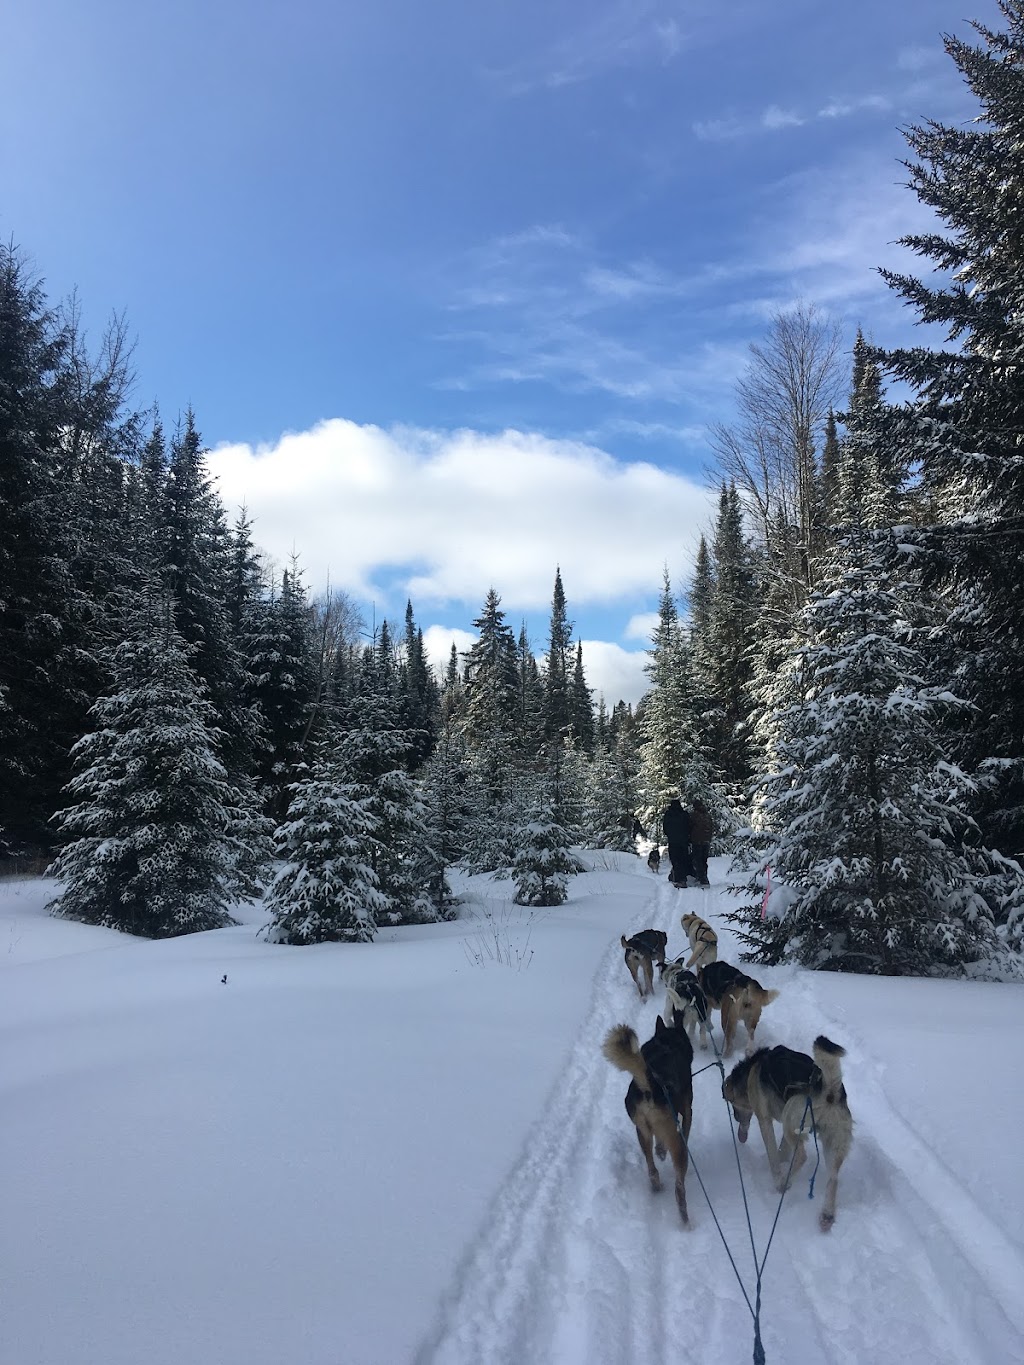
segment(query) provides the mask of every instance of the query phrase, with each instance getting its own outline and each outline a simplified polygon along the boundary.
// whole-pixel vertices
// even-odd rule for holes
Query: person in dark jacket
[[[687,877],[693,874],[690,856],[690,814],[681,804],[677,796],[671,800],[663,815],[662,822],[671,865],[669,879],[675,886],[686,887]]]
[[[707,808],[700,799],[694,799],[690,813],[690,838],[693,873],[703,887],[709,885],[707,865],[710,847],[714,832],[712,818]]]

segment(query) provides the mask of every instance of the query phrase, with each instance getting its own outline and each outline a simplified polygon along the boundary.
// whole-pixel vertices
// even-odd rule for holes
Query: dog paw
[[[650,1185],[652,1193],[659,1193],[662,1188],[661,1176],[656,1172],[650,1176]]]
[[[831,1230],[835,1220],[835,1214],[825,1212],[820,1215],[819,1225],[823,1233]]]

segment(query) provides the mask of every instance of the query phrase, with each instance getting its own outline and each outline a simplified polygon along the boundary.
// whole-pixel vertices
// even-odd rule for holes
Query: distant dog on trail
[[[656,846],[648,853],[647,864],[649,869],[656,875],[660,873],[660,867],[661,857],[659,848]]]
[[[794,1178],[806,1159],[806,1140],[813,1127],[822,1142],[828,1173],[825,1203],[818,1222],[824,1232],[830,1230],[835,1219],[838,1173],[850,1149],[853,1123],[842,1078],[841,1060],[846,1050],[822,1035],[813,1042],[813,1058],[783,1046],[760,1049],[737,1065],[723,1083],[723,1096],[734,1110],[740,1142],[746,1142],[751,1116],[757,1116],[775,1184],[780,1191],[787,1187],[790,1159]],[[774,1124],[777,1120],[784,1127],[781,1147],[776,1147]]]
[[[624,935],[620,936],[626,964],[642,999],[648,994],[653,993],[653,963],[663,964],[665,959],[665,951],[667,944],[667,934],[662,931],[649,929],[638,932],[628,939]]]
[[[779,991],[763,989],[760,983],[726,962],[716,961],[698,969],[697,977],[711,1010],[720,1008],[724,1043],[724,1056],[730,1056],[738,1023],[742,1020],[748,1036],[748,1051],[752,1048],[755,1032],[763,1008],[777,998]]]
[[[666,988],[666,1001],[663,1013],[664,1020],[667,1024],[684,1027],[692,1044],[698,1023],[700,1028],[700,1045],[703,1050],[707,1047],[708,1011],[707,1000],[695,974],[685,968],[681,957],[672,962],[663,964],[661,968],[662,980]]]
[[[688,1163],[687,1143],[692,1121],[692,1047],[684,1029],[669,1026],[658,1016],[654,1037],[640,1047],[635,1030],[622,1023],[608,1032],[603,1045],[603,1054],[616,1068],[631,1073],[632,1079],[625,1098],[626,1111],[635,1126],[638,1140],[645,1158],[652,1191],[661,1190],[661,1178],[653,1156],[669,1154],[674,1167],[676,1201],[683,1224],[689,1223],[684,1186]]]
[[[695,914],[686,914],[681,917],[681,924],[690,943],[691,955],[685,966],[689,968],[707,965],[717,960],[718,946],[717,934],[709,923]]]

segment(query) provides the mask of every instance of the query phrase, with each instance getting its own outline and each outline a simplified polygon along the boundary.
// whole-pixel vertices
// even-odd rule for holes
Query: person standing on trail
[[[693,873],[701,885],[707,887],[709,884],[707,863],[714,830],[711,816],[705,804],[698,798],[693,801],[690,813],[690,843]]]
[[[662,823],[671,863],[669,878],[673,885],[684,888],[687,883],[687,877],[693,873],[690,856],[690,813],[682,806],[679,797],[673,797],[663,815]]]

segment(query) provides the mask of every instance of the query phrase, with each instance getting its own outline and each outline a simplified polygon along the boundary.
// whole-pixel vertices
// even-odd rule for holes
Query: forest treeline
[[[157,936],[227,923],[233,900],[266,887],[274,937],[294,943],[373,936],[377,926],[451,914],[447,869],[456,863],[513,877],[522,903],[559,904],[576,865],[575,845],[631,850],[634,813],[652,834],[671,794],[703,798],[749,892],[737,919],[755,960],[888,973],[965,969],[1020,950],[1024,912],[1024,691],[1019,660],[1024,629],[1024,288],[1019,221],[1024,183],[1024,5],[1003,0],[1004,32],[975,25],[976,43],[947,38],[945,46],[979,104],[979,119],[960,128],[930,122],[908,130],[910,189],[935,212],[935,230],[903,239],[929,269],[925,276],[882,272],[888,286],[930,330],[918,346],[889,349],[860,334],[846,351],[843,324],[804,304],[775,315],[737,387],[734,419],[711,433],[709,462],[720,500],[687,582],[662,584],[646,694],[637,708],[594,702],[556,565],[548,636],[539,651],[505,619],[497,584],[484,593],[473,647],[438,671],[428,662],[414,609],[370,632],[345,593],[308,594],[299,561],[276,567],[261,555],[244,510],[230,519],[208,478],[196,417],[189,411],[172,429],[129,406],[130,352],[117,319],[95,352],[86,347],[76,306],[53,307],[18,249],[0,249],[0,833],[7,855],[45,851],[62,885],[56,912]]]

